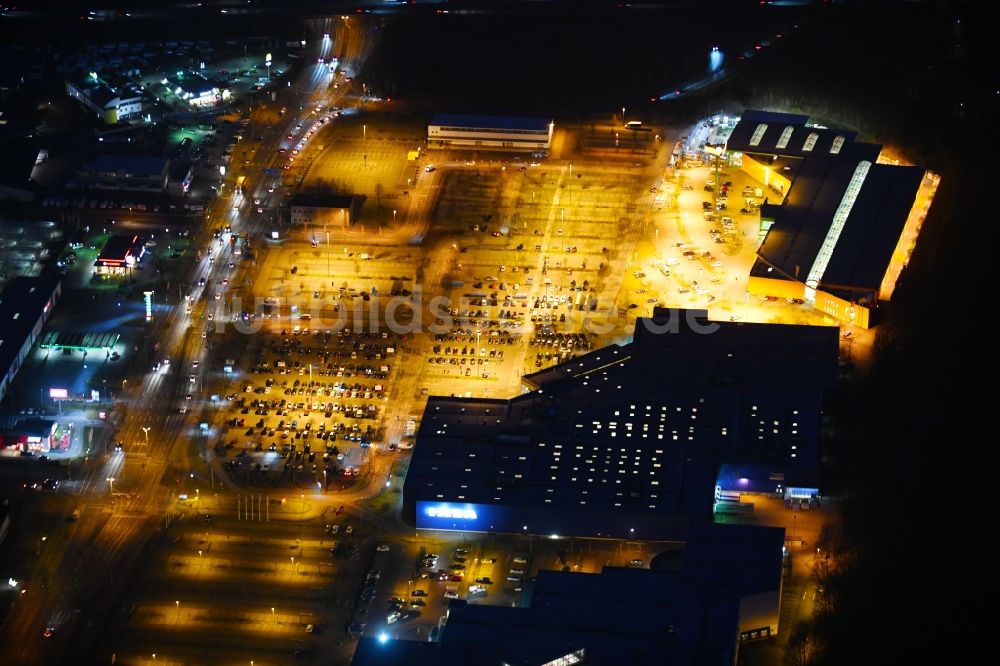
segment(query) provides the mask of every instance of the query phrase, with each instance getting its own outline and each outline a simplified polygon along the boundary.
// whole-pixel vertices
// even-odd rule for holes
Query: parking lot
[[[224,358],[212,368],[193,366],[187,369],[192,393],[217,395],[219,408],[213,416],[219,434],[212,447],[231,479],[244,486],[300,488],[311,492],[350,488],[355,478],[369,471],[370,449],[373,443],[382,441],[386,405],[390,398],[398,338],[393,334],[339,331],[327,333],[310,327],[309,319],[298,319],[279,331],[268,330],[249,338],[229,329],[235,340],[219,341],[219,354],[236,353],[234,344],[253,340],[252,345],[241,349],[240,362]]]
[[[469,602],[505,606],[518,605],[529,581],[542,569],[596,573],[606,566],[624,566],[648,568],[653,557],[663,554],[671,566],[680,566],[681,544],[665,542],[628,542],[609,540],[559,539],[504,535],[458,534],[443,532],[421,532],[416,539],[406,539],[404,561],[390,585],[382,587],[373,602],[365,633],[375,635],[383,631],[396,638],[425,639],[432,634],[446,612],[450,599],[463,599]]]
[[[723,167],[717,175],[711,165],[667,169],[654,197],[659,203],[653,213],[654,231],[637,248],[635,259],[625,277],[621,298],[637,314],[648,315],[653,305],[707,309],[712,319],[832,325],[832,321],[804,304],[750,295],[747,289],[747,277],[755,260],[760,231],[759,206],[767,198],[767,189],[735,167]]]
[[[296,499],[283,500],[273,496],[240,495],[240,500],[211,498],[207,494],[181,502],[182,518],[175,520],[151,558],[139,586],[116,618],[121,637],[115,653],[122,663],[226,663],[253,660],[257,663],[286,663],[293,660],[310,661],[324,655],[323,660],[349,660],[346,626],[358,599],[358,591],[375,548],[369,541],[372,530],[356,518],[303,505]]]

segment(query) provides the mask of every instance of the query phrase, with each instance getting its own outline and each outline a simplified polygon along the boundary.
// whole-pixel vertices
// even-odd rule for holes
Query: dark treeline
[[[817,122],[859,130],[860,138],[886,144],[903,156],[940,173],[942,182],[915,254],[898,287],[887,322],[879,330],[872,368],[845,382],[833,404],[831,436],[826,454],[828,485],[844,497],[842,531],[830,534],[824,546],[834,551],[828,568],[819,573],[825,591],[814,624],[797,628],[786,656],[788,664],[969,663],[979,648],[976,607],[966,600],[979,592],[988,595],[990,526],[982,510],[992,459],[983,410],[993,379],[988,301],[991,240],[986,193],[991,186],[986,136],[998,109],[986,18],[972,2],[834,8],[804,41],[755,62],[743,77],[720,92],[731,108],[753,107],[807,113]],[[975,466],[988,474],[972,476]]]

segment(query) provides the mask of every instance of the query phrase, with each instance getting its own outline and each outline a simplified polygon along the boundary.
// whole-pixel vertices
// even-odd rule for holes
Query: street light
[[[114,493],[113,488],[113,484],[116,478],[112,477],[107,477],[107,481],[109,482],[110,486],[110,494],[113,495]]]
[[[623,126],[625,125],[626,121],[625,115],[626,111],[626,107],[623,106],[621,110],[622,112],[622,120]]]
[[[145,426],[141,428],[143,431],[145,436],[145,440],[148,445],[149,441],[148,433],[151,428],[152,427],[145,427]]]

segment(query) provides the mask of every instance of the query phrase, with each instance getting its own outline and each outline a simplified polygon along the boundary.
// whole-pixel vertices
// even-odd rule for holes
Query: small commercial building
[[[25,203],[31,202],[35,199],[37,182],[35,178],[37,167],[44,162],[47,157],[47,151],[31,141],[9,141],[3,145],[4,160],[0,160],[0,201],[15,201]]]
[[[68,95],[79,102],[101,120],[112,125],[124,121],[140,117],[143,110],[143,99],[141,91],[130,86],[114,87],[102,79],[94,72],[73,76],[65,81],[65,88]]]
[[[52,312],[61,292],[61,283],[57,277],[20,277],[10,280],[0,293],[0,374],[0,400],[2,400]]]
[[[293,199],[290,206],[290,220],[293,225],[300,225],[314,227],[324,227],[345,228],[353,225],[361,206],[361,200],[354,196],[296,195]]]
[[[101,275],[125,275],[137,266],[145,253],[144,241],[139,235],[127,234],[112,234],[95,261],[94,265],[97,273]]]
[[[68,438],[68,432],[59,432],[58,424],[54,421],[40,418],[25,418],[17,420],[0,431],[0,448],[7,450],[28,451],[35,453],[47,453],[55,449],[62,449]]]
[[[172,165],[168,179],[167,192],[172,196],[182,196],[188,192],[193,181],[194,175],[194,169],[192,165],[187,163],[177,163]]]
[[[149,192],[162,192],[166,191],[170,170],[170,159],[158,156],[142,156],[115,154],[107,154],[85,164],[78,170],[74,185],[79,189],[92,189]]]
[[[768,201],[761,208],[760,245],[747,283],[750,294],[801,300],[844,323],[869,328],[877,323],[876,311],[880,304],[890,300],[899,276],[909,259],[940,180],[937,175],[923,168],[886,163],[881,156],[881,146],[857,141],[853,132],[810,125],[806,116],[747,110],[724,144],[728,159],[737,158],[745,172],[766,185]]]
[[[547,154],[551,146],[554,124],[550,119],[523,117],[468,115],[460,114],[438,114],[432,117],[428,126],[427,145],[433,148],[461,148],[503,150]]]
[[[228,83],[220,79],[210,79],[197,72],[184,72],[175,77],[162,79],[161,83],[166,91],[193,107],[201,109],[214,107],[228,102],[231,97],[231,91]]]

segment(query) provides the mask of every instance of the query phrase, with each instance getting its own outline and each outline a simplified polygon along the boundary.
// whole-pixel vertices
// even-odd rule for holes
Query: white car
[[[385,552],[389,551],[389,546],[390,545],[382,543],[384,544],[379,544],[377,547],[377,551],[380,552]]]
[[[664,262],[669,266],[675,266],[679,265],[680,261],[675,258],[669,258]]]
[[[444,593],[443,597],[450,599],[458,599],[459,596],[458,593],[454,591],[449,590]]]
[[[427,172],[429,173],[434,171],[435,169],[436,168],[432,165],[427,165],[425,168],[425,172]]]

